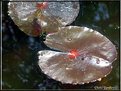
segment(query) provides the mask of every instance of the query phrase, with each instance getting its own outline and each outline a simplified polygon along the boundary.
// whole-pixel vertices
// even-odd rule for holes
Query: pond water
[[[21,31],[13,22],[7,12],[8,11],[7,6],[8,1],[3,1],[2,4],[2,32],[2,88],[5,89],[46,89],[44,90],[49,89],[109,89],[107,90],[115,89],[119,89],[119,81],[120,77],[119,72],[120,67],[119,52],[119,41],[120,27],[119,23],[120,13],[119,8],[120,10],[120,2],[118,1],[96,2],[89,1],[84,2],[80,2],[80,11],[78,16],[74,22],[70,25],[84,26],[97,30],[108,38],[113,42],[117,49],[118,55],[117,59],[113,64],[113,69],[111,73],[106,77],[105,77],[100,81],[99,81],[92,83],[81,85],[77,85],[63,84],[50,78],[41,72],[41,70],[38,65],[38,56],[37,52],[40,50],[49,49],[42,41],[46,39],[44,39],[44,35],[40,37],[32,37],[28,36]]]

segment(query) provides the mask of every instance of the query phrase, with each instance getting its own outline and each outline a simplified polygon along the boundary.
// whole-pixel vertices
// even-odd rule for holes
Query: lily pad
[[[42,32],[50,33],[57,32],[58,28],[62,26],[64,26],[73,22],[77,16],[79,12],[79,3],[77,2],[45,2],[41,2],[44,0],[40,0],[40,2],[18,2],[14,0],[10,0],[13,2],[9,2],[8,7],[9,11],[8,12],[11,17],[15,23],[22,31],[28,35],[33,36],[38,36],[42,34]]]
[[[62,82],[63,83],[78,84],[82,84],[91,82],[95,82],[97,80],[102,80],[100,79],[106,76],[111,72],[112,68],[112,64],[113,62],[116,58],[117,54],[116,49],[112,42],[104,36],[98,32],[93,30],[86,27],[68,26],[69,27],[64,27],[60,28],[58,32],[50,34],[47,35],[46,39],[45,44],[49,47],[59,50],[60,51],[45,50],[39,51],[39,63],[38,63],[43,72],[49,76],[54,79]]]

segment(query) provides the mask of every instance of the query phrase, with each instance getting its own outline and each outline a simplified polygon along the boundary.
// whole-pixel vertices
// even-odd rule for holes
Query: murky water
[[[15,25],[11,19],[7,14],[7,2],[3,2],[3,22],[2,27],[3,25],[2,36],[2,44],[3,42],[2,49],[2,77],[3,75],[2,83],[3,89],[109,89],[107,90],[115,89],[119,89],[119,66],[120,62],[119,57],[119,35],[120,31],[119,20],[119,6],[119,2],[111,2],[107,1],[109,2],[80,2],[80,11],[78,16],[74,22],[70,25],[86,26],[90,28],[94,29],[98,31],[110,39],[116,46],[118,52],[118,56],[117,60],[113,63],[113,69],[111,73],[106,77],[104,78],[99,82],[99,81],[92,83],[81,85],[75,85],[63,84],[59,82],[54,80],[43,74],[38,66],[38,57],[37,52],[40,50],[47,49],[47,48],[42,41],[44,40],[44,35],[39,38],[39,37],[34,38],[28,36],[19,30],[19,28]]]

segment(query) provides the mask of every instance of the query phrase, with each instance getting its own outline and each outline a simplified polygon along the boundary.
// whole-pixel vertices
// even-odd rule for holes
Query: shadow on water
[[[99,88],[104,89],[105,87],[109,87],[106,89],[119,89],[119,63],[120,65],[119,58],[119,34],[120,30],[119,21],[119,6],[119,2],[94,2],[90,1],[92,2],[80,2],[80,11],[78,16],[74,22],[70,25],[85,26],[94,29],[98,31],[110,39],[116,46],[118,52],[118,56],[117,60],[113,63],[113,69],[111,73],[106,77],[101,80],[100,82],[96,82],[82,85],[77,85],[61,84],[60,82],[53,80],[47,76],[43,74],[38,66],[38,56],[37,52],[40,50],[48,49],[47,48],[42,41],[44,40],[44,36],[35,38],[28,36],[19,30],[19,28],[15,25],[11,19],[7,14],[7,2],[3,2],[3,10],[2,19],[3,17],[2,24],[2,44],[3,42],[2,49],[3,55],[2,66],[3,66],[2,70],[3,76],[2,83],[3,89],[101,89]]]

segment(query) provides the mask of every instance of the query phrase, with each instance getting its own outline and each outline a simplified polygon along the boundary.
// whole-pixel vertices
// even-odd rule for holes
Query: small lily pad
[[[13,20],[14,22],[20,29],[22,31],[28,35],[33,36],[38,36],[42,34],[42,32],[50,33],[57,32],[58,28],[62,26],[64,26],[73,22],[77,16],[79,12],[79,3],[77,2],[45,2],[41,2],[44,0],[40,0],[40,2],[18,2],[14,0],[10,0],[13,2],[9,2],[8,7],[8,12],[10,16]]]

